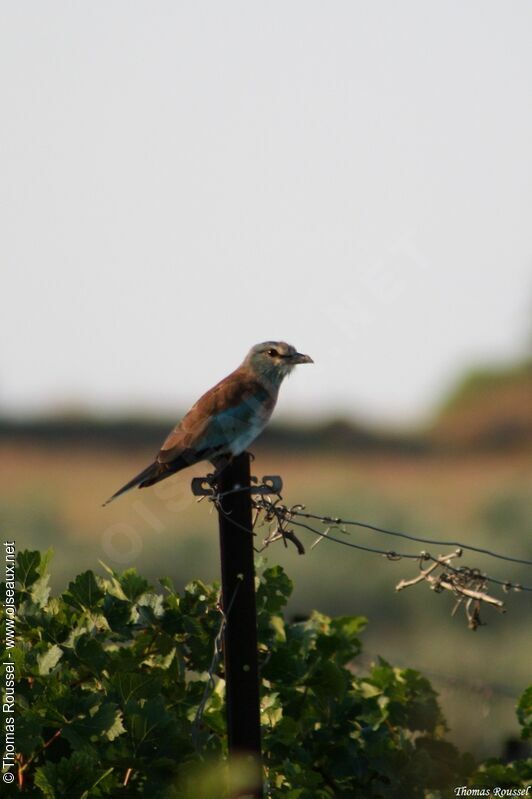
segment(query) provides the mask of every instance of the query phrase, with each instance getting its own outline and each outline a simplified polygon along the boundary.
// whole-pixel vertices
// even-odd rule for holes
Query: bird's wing
[[[221,381],[200,398],[165,440],[157,457],[159,463],[169,463],[182,456],[205,460],[214,454],[228,451],[228,445],[237,435],[242,434],[253,425],[260,427],[261,420],[265,424],[271,413],[276,401],[276,395],[269,391],[242,367]]]

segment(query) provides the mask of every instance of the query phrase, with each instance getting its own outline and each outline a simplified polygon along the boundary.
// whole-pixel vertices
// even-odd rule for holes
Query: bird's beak
[[[314,363],[313,359],[308,355],[299,353],[296,353],[292,358],[292,363],[297,364]]]

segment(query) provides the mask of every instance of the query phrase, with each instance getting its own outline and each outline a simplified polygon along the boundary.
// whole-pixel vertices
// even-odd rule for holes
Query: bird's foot
[[[215,467],[215,471],[207,475],[207,481],[215,486],[222,472],[231,462],[233,458],[229,455],[230,456],[220,456],[216,458],[211,460],[212,465]]]

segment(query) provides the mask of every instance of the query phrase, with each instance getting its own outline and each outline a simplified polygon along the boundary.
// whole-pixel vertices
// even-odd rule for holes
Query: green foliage
[[[214,641],[221,625],[217,587],[194,580],[179,594],[165,577],[158,592],[132,569],[120,574],[106,567],[105,579],[88,570],[77,577],[59,597],[50,597],[47,568],[49,553],[21,552],[18,556],[18,595],[17,648],[9,651],[17,672],[16,741],[20,757],[17,767],[22,790],[9,786],[5,793],[47,799],[150,796],[159,799],[225,799],[240,785],[251,785],[257,777],[249,763],[240,763],[232,772],[230,790],[226,762],[223,664],[218,663],[210,680]],[[264,569],[258,579],[257,594],[265,779],[270,797],[292,799],[409,798],[442,795],[454,785],[520,785],[532,776],[524,763],[505,766],[491,761],[473,774],[474,764],[443,739],[445,724],[430,682],[413,670],[395,668],[382,659],[365,675],[355,666],[365,619],[358,617],[329,618],[315,611],[305,622],[287,623],[282,614],[293,585],[280,566]],[[531,735],[531,688],[518,705],[525,738]]]
[[[518,718],[523,728],[523,738],[527,739],[532,737],[532,685],[525,692],[521,698],[517,710]]]

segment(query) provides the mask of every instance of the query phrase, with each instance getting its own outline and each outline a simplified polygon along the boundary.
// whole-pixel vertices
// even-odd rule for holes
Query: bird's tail
[[[168,475],[170,471],[165,464],[155,461],[138,474],[116,492],[104,503],[102,507],[106,506],[118,497],[137,486],[144,487],[154,484],[164,477]]]

